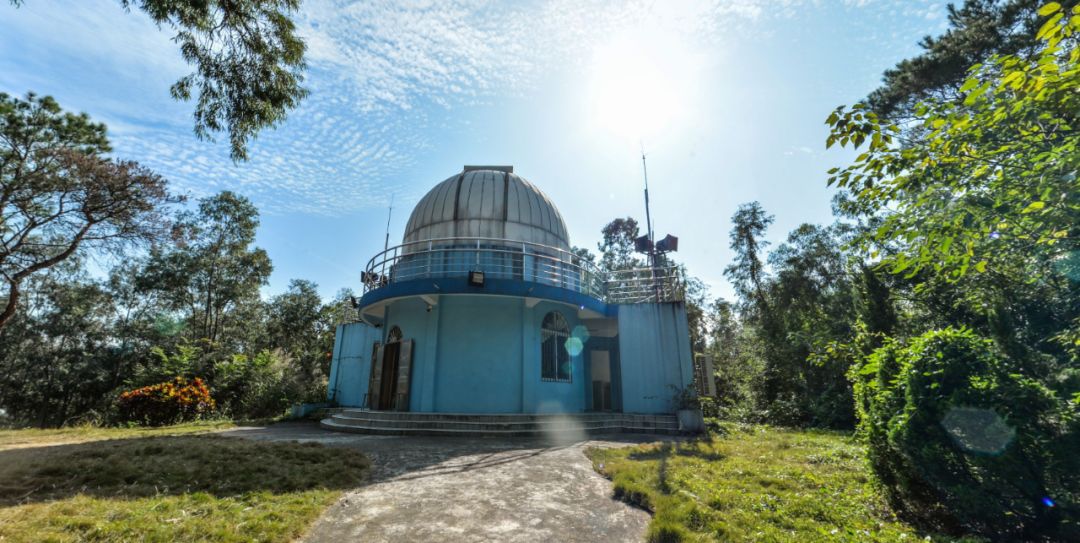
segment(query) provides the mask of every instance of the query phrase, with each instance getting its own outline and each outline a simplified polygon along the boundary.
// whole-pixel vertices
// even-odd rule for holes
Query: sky
[[[882,71],[919,52],[918,40],[946,30],[946,2],[923,0],[714,0],[595,2],[590,0],[353,2],[336,0],[306,0],[294,20],[308,47],[306,82],[310,95],[280,126],[262,132],[249,148],[249,162],[231,162],[226,134],[213,142],[197,140],[192,131],[193,104],[171,100],[168,86],[192,70],[180,56],[170,27],[157,27],[140,10],[124,11],[117,0],[26,0],[19,9],[0,1],[0,92],[21,96],[30,91],[54,96],[65,109],[84,112],[107,125],[116,157],[138,161],[167,178],[173,191],[196,199],[229,189],[250,198],[262,212],[256,243],[267,251],[275,267],[264,294],[282,293],[292,278],[314,280],[325,298],[345,287],[360,291],[360,271],[383,248],[390,202],[390,245],[399,242],[413,205],[433,186],[471,164],[514,165],[515,172],[541,188],[561,210],[573,245],[595,249],[604,223],[627,215],[645,223],[641,153],[647,156],[652,217],[657,238],[669,233],[680,237],[678,259],[709,285],[711,296],[734,297],[722,270],[733,258],[728,246],[729,219],[741,203],[757,200],[776,218],[767,238],[776,246],[800,223],[831,223],[826,171],[853,159],[848,150],[825,150],[826,117],[838,105],[856,103],[880,84]]]

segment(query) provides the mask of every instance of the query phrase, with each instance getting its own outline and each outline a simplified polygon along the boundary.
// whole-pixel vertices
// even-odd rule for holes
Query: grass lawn
[[[141,431],[122,429],[79,429],[72,431],[7,431],[0,433],[0,467],[0,538],[1,542],[44,541],[289,541],[302,534],[312,521],[347,489],[360,484],[370,464],[356,451],[313,444],[259,442],[211,435],[189,435],[209,429],[204,425],[186,425]],[[85,442],[71,445],[69,439],[77,439]]]
[[[921,540],[924,536],[894,518],[874,489],[858,442],[838,433],[756,427],[746,427],[715,438],[683,443],[652,444],[625,448],[587,450],[596,470],[613,480],[616,496],[654,512],[648,535],[650,542],[685,541],[769,541],[888,542]]]

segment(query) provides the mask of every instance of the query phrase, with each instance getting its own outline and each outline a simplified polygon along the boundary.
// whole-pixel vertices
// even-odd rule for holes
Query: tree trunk
[[[8,279],[8,296],[6,305],[2,313],[0,313],[0,329],[2,329],[11,319],[14,315],[21,293],[17,282]]]

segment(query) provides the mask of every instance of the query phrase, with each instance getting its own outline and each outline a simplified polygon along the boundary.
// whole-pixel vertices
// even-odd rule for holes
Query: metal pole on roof
[[[661,297],[659,285],[657,281],[657,263],[654,234],[652,227],[649,201],[648,180],[647,175],[646,156],[642,142],[641,145],[644,182],[644,191],[647,225],[647,234],[650,244],[648,256],[649,260],[650,275],[654,287],[657,303],[661,302]]]
[[[390,223],[392,214],[394,195],[392,194],[391,200],[388,212],[388,216],[386,229],[386,233],[384,245],[384,253],[388,250],[389,234]]]

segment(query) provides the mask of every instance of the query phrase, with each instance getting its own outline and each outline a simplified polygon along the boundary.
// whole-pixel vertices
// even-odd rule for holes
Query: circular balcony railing
[[[598,270],[586,260],[566,250],[541,244],[493,238],[442,238],[406,243],[390,248],[374,256],[368,263],[362,277],[365,293],[390,284],[417,279],[459,277],[466,277],[470,271],[483,271],[486,278],[513,279],[565,288],[600,299],[604,297],[604,281]]]
[[[493,238],[442,238],[405,243],[376,254],[368,263],[362,276],[365,293],[396,283],[419,279],[465,277],[472,271],[484,272],[485,278],[510,279],[559,287],[582,293],[609,303],[638,303],[678,301],[684,298],[683,283],[679,270],[674,267],[632,269],[604,272],[588,261],[564,249],[535,243]]]

